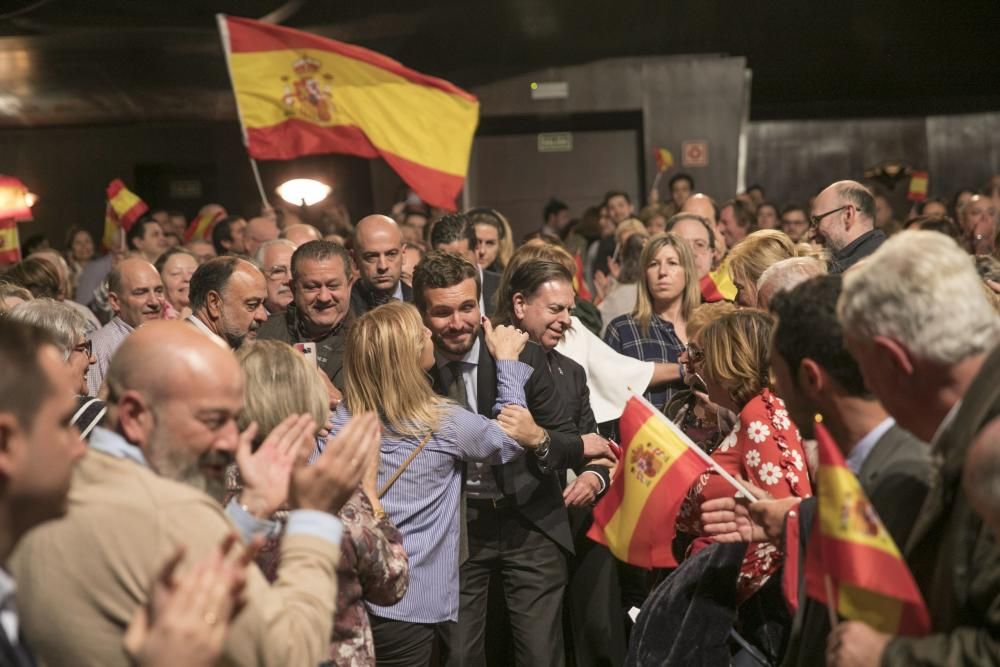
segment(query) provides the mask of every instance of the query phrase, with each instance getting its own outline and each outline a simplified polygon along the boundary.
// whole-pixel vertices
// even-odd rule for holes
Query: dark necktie
[[[455,401],[464,408],[471,409],[469,402],[463,374],[464,368],[464,362],[458,361],[452,361],[447,364],[448,369],[451,374],[451,380],[448,389],[448,397]]]

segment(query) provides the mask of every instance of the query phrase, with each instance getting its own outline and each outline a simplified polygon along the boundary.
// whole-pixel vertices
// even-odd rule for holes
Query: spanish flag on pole
[[[219,15],[218,20],[248,152],[255,159],[288,159],[311,154],[345,153],[368,158],[382,157],[427,204],[452,210],[465,180],[473,135],[478,122],[479,104],[474,96],[444,80],[418,73],[383,55],[356,46],[289,29],[246,19]]]
[[[594,522],[587,536],[607,547],[620,560],[645,568],[677,566],[671,547],[676,531],[676,516],[689,488],[710,465],[680,431],[663,415],[641,397],[633,395],[628,401],[619,422],[623,449],[622,460],[610,490],[593,509]]]
[[[132,225],[148,210],[148,206],[134,193],[127,189],[121,179],[113,179],[106,189],[107,201],[104,233],[101,245],[107,250],[112,250],[115,243],[115,232],[120,228],[127,232],[131,229]],[[119,245],[125,244],[123,238]]]
[[[859,481],[848,467],[831,437],[822,425],[816,426],[820,462],[817,474],[818,502],[818,518],[810,536],[806,551],[806,591],[808,596],[830,607],[828,589],[834,598],[833,606],[842,618],[864,622],[885,634],[922,636],[931,630],[929,615],[919,590],[897,547],[863,492]]]

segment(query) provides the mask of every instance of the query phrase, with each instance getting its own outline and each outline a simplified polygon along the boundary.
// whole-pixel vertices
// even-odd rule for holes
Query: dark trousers
[[[440,624],[429,624],[413,623],[383,618],[369,614],[372,629],[377,667],[426,667],[430,664],[438,625],[453,625],[452,623]]]
[[[485,653],[485,636],[488,594],[491,577],[497,577],[501,585],[512,632],[514,664],[520,667],[561,667],[565,662],[562,622],[562,602],[567,579],[566,557],[559,547],[513,508],[494,508],[491,503],[469,500],[467,509],[469,557],[460,567],[460,606],[458,622],[442,635],[448,657],[447,667],[479,667],[488,663]]]

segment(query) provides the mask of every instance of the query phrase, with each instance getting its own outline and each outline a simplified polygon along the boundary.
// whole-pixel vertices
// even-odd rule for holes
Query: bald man
[[[24,592],[21,619],[26,636],[42,664],[124,666],[132,664],[122,648],[122,637],[135,610],[148,602],[152,583],[165,562],[182,544],[187,548],[180,569],[202,558],[238,528],[213,493],[223,492],[226,465],[237,458],[244,482],[265,466],[281,466],[283,476],[273,483],[286,488],[291,509],[282,542],[277,582],[271,587],[254,564],[246,569],[246,606],[230,627],[221,663],[239,665],[315,665],[327,659],[337,594],[336,573],[342,527],[335,514],[355,489],[378,441],[378,421],[365,414],[351,421],[318,461],[309,466],[299,450],[310,451],[315,425],[309,416],[292,415],[267,435],[257,452],[268,452],[266,465],[250,452],[254,431],[239,432],[235,421],[243,406],[243,378],[234,354],[221,343],[180,322],[160,322],[141,329],[121,346],[109,369],[109,414],[105,428],[97,429],[72,481],[68,514],[49,529],[32,531],[15,555],[11,568]],[[239,503],[253,508],[251,500],[241,495]],[[204,618],[210,626],[220,619]]]
[[[973,441],[964,465],[963,488],[973,508],[990,528],[996,537],[1000,540],[1000,417],[996,417],[984,427]]]
[[[257,252],[263,244],[278,238],[279,234],[279,229],[274,219],[267,217],[254,217],[249,220],[244,234],[244,243],[246,250],[246,255],[251,258],[256,257]]]
[[[716,204],[712,198],[702,193],[697,193],[690,196],[683,205],[680,212],[685,213],[691,213],[709,221],[714,237],[714,245],[713,258],[716,265],[720,264],[728,251],[726,240],[719,228],[719,211]]]
[[[285,228],[281,234],[281,238],[285,238],[292,242],[298,247],[308,242],[323,239],[318,229],[309,224],[294,224]]]
[[[151,263],[142,258],[134,257],[123,260],[111,270],[108,276],[108,302],[114,316],[105,326],[90,335],[96,362],[90,369],[87,376],[89,395],[96,397],[102,385],[113,355],[121,343],[137,328],[144,324],[162,319],[164,303],[164,287],[159,274]]]
[[[255,339],[259,328],[267,320],[268,314],[264,305],[267,294],[267,285],[263,273],[249,261],[233,256],[213,258],[200,266],[192,276],[189,289],[189,296],[192,313],[186,320],[206,334],[220,338],[232,349],[238,349],[246,339]]]
[[[394,220],[384,215],[372,215],[364,218],[357,224],[354,234],[352,257],[360,273],[352,288],[351,309],[355,316],[359,316],[379,305],[394,299],[412,303],[412,291],[401,280],[403,249],[402,231]]]
[[[874,228],[875,218],[875,198],[869,189],[856,181],[838,181],[825,188],[814,200],[811,209],[810,224],[833,255],[830,273],[841,273],[876,251],[887,238],[881,230]]]

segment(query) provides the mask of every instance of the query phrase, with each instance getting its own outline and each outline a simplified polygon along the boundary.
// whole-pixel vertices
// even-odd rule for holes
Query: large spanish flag
[[[926,635],[930,630],[929,615],[919,590],[896,545],[865,495],[857,478],[846,465],[842,455],[824,427],[818,424],[816,428],[820,462],[817,474],[818,502],[818,520],[811,532],[806,552],[806,594],[824,604],[830,604],[826,591],[828,580],[835,599],[834,606],[839,615],[850,620],[863,621],[877,630],[894,635]]]
[[[661,413],[639,396],[631,396],[619,421],[623,450],[623,458],[610,490],[593,509],[594,522],[587,535],[607,547],[620,560],[642,567],[672,567],[678,565],[671,550],[676,531],[676,516],[690,487],[709,466],[686,442],[687,438]]]
[[[113,179],[106,189],[107,201],[104,232],[102,243],[105,250],[112,250],[116,231],[120,228],[127,232],[131,229],[132,225],[148,210],[148,205],[134,193],[127,189],[121,179]],[[120,245],[124,244],[123,238]]]
[[[453,211],[466,174],[473,135],[478,122],[479,104],[474,96],[444,80],[418,73],[383,55],[356,46],[289,29],[246,19],[219,15],[219,24],[249,155],[257,159],[287,159],[310,154],[345,153],[369,158],[382,157],[425,203]]]

